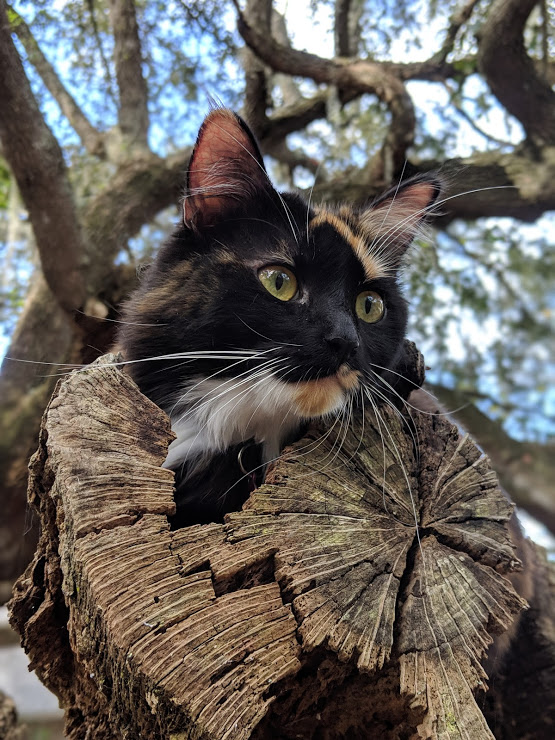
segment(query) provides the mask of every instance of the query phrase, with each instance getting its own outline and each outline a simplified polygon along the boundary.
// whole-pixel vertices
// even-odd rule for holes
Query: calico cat
[[[189,167],[182,224],[163,246],[144,280],[127,305],[118,341],[140,390],[169,414],[177,438],[170,446],[165,465],[176,471],[176,526],[222,520],[225,512],[239,509],[253,489],[262,481],[264,466],[278,455],[286,441],[295,437],[308,419],[340,413],[370,377],[383,376],[401,364],[408,309],[398,287],[398,271],[404,254],[438,197],[441,187],[436,175],[424,175],[405,181],[367,207],[316,207],[292,193],[278,193],[269,181],[257,143],[245,122],[228,109],[215,109],[208,115],[200,129]]]

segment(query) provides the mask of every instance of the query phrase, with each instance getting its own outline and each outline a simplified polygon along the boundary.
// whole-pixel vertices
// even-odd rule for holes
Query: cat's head
[[[297,195],[277,192],[270,183],[255,139],[244,122],[230,110],[216,109],[210,113],[201,127],[191,159],[183,208],[183,223],[164,246],[128,306],[120,342],[131,364],[131,371],[143,391],[166,410],[203,398],[197,390],[235,388],[237,402],[228,406],[231,417],[243,397],[257,398],[248,413],[265,412],[265,404],[281,405],[296,418],[310,418],[338,410],[371,379],[397,363],[405,335],[407,309],[396,278],[404,254],[438,196],[441,187],[435,176],[422,176],[404,182],[368,206],[312,206]]]

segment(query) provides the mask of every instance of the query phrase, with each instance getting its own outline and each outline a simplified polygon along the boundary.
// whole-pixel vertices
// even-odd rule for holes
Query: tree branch
[[[521,122],[530,140],[539,146],[543,144],[555,144],[555,94],[549,85],[536,71],[536,64],[527,54],[523,38],[525,24],[532,10],[537,5],[537,0],[496,0],[489,11],[487,18],[480,35],[479,44],[478,64],[492,91],[502,105]]]
[[[113,273],[113,261],[124,243],[138,232],[142,225],[149,222],[159,211],[178,202],[184,183],[184,172],[192,152],[189,146],[164,160],[153,154],[133,158],[121,166],[105,189],[89,202],[81,217],[85,233],[89,235],[95,251],[87,273],[87,278],[90,292],[95,296]]]
[[[470,220],[492,216],[507,216],[531,223],[546,211],[555,209],[555,148],[547,148],[543,150],[541,159],[525,156],[524,152],[510,153],[492,151],[474,155],[466,159],[452,159],[443,163],[433,162],[421,163],[418,168],[424,170],[440,170],[446,181],[448,201],[441,207],[444,213],[438,221],[443,226],[455,217]]]
[[[352,0],[336,0],[335,4],[334,21],[334,26],[335,56],[350,57],[354,55],[355,51],[351,48],[349,28],[349,17],[351,4]]]
[[[12,31],[16,33],[26,52],[29,60],[35,68],[52,96],[56,101],[69,122],[80,138],[86,150],[92,155],[105,158],[106,154],[103,136],[89,121],[73,97],[64,86],[53,67],[44,55],[26,22],[14,9],[8,6],[8,10]]]
[[[276,71],[291,75],[300,75],[311,78],[318,83],[334,84],[339,87],[347,89],[352,86],[360,93],[369,92],[379,95],[379,91],[384,87],[380,83],[380,77],[394,78],[398,81],[420,80],[427,81],[441,81],[454,77],[460,78],[464,73],[462,69],[468,69],[467,75],[473,71],[476,61],[474,57],[459,59],[456,65],[439,60],[435,56],[423,62],[400,63],[359,59],[325,59],[314,54],[297,50],[277,43],[275,39],[263,36],[250,26],[240,8],[238,0],[233,0],[238,14],[238,29],[244,40],[257,55],[261,59]]]
[[[258,138],[264,151],[269,151],[272,146],[280,143],[289,134],[303,129],[316,119],[326,119],[327,111],[328,91],[324,90],[315,93],[313,97],[309,98],[300,97],[291,104],[281,106],[277,112],[269,118],[266,130]],[[351,90],[347,91],[340,91],[340,102],[344,104],[360,96],[358,92]]]
[[[512,142],[495,137],[482,129],[475,121],[472,115],[471,115],[465,111],[461,104],[457,103],[455,94],[448,82],[445,82],[445,87],[450,97],[450,103],[458,114],[479,134],[485,139],[503,147],[512,147]]]
[[[416,120],[412,101],[401,80],[389,72],[387,66],[379,63],[361,60],[327,60],[315,55],[278,44],[273,38],[262,35],[246,20],[239,8],[238,3],[234,0],[238,14],[238,28],[244,40],[257,55],[261,59],[273,69],[291,75],[300,75],[311,78],[316,82],[332,85],[339,90],[356,90],[359,94],[366,93],[374,94],[388,106],[392,119],[382,158],[382,172],[373,172],[382,181],[386,178],[385,173],[389,170],[397,172],[404,161],[407,148],[412,144]],[[391,168],[386,162],[391,159]]]
[[[513,154],[495,151],[474,155],[466,159],[453,159],[445,161],[427,161],[412,163],[416,172],[438,171],[445,183],[446,191],[441,207],[442,215],[435,220],[442,228],[456,218],[471,220],[483,217],[496,217],[507,216],[527,222],[534,221],[547,211],[555,210],[555,148],[544,148],[542,160],[533,159],[521,153]],[[340,177],[315,184],[313,196],[316,201],[333,201],[361,202],[374,195],[379,195],[379,188],[369,179],[368,168],[353,168],[347,173],[342,173]]]
[[[455,41],[461,27],[467,22],[479,0],[467,0],[467,3],[455,12],[451,18],[449,26],[447,30],[445,39],[440,50],[433,58],[439,63],[445,62],[448,55],[453,49]]]
[[[124,137],[133,145],[146,149],[149,120],[147,104],[148,94],[146,83],[142,73],[142,59],[135,4],[132,0],[109,0],[110,19],[114,37],[114,56],[120,103],[118,113],[119,127]]]
[[[86,295],[86,287],[82,272],[84,246],[77,218],[61,149],[43,119],[27,79],[20,59],[11,37],[11,31],[4,0],[0,0],[0,125],[0,135],[8,163],[13,172],[31,221],[46,281],[62,307],[69,311],[84,306]]]
[[[269,92],[265,67],[249,48],[244,48],[243,53],[243,66],[245,74],[245,117],[258,137],[265,129],[268,121],[266,112],[269,101]],[[249,21],[261,34],[269,36],[271,32],[271,24],[272,4],[271,0],[248,0],[245,10],[245,14]]]
[[[269,155],[287,167],[291,173],[296,167],[300,166],[308,170],[314,175],[318,174],[319,177],[326,178],[325,173],[322,172],[321,163],[308,155],[303,150],[297,149],[293,150],[288,148],[283,141],[270,147],[265,147],[265,153]]]

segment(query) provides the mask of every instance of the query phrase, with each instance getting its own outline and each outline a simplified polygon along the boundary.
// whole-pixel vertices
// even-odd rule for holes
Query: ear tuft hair
[[[196,230],[212,226],[262,190],[271,188],[259,148],[253,135],[246,123],[236,113],[224,108],[215,108],[205,119],[199,131],[189,166],[186,191],[183,203],[183,216],[185,226]]]
[[[433,214],[435,205],[442,191],[442,184],[438,176],[432,173],[417,176],[400,183],[397,187],[387,192],[359,214],[359,226],[361,230],[371,242],[371,252],[378,255],[391,266],[398,267],[404,254],[423,226],[425,220]]]

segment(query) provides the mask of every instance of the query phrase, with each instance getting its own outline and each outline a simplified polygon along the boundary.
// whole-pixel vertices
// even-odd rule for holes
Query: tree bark
[[[554,599],[547,566],[536,566],[543,602],[535,601],[534,621],[518,615],[524,604],[503,573],[523,580],[507,526],[513,507],[502,494],[486,457],[446,419],[421,415],[408,425],[389,409],[359,416],[348,431],[316,426],[286,451],[241,511],[228,514],[224,524],[198,525],[170,532],[167,517],[174,512],[173,473],[160,467],[172,435],[168,420],[113,363],[111,356],[61,382],[44,416],[39,448],[31,463],[30,502],[40,511],[42,534],[35,558],[13,592],[12,620],[39,676],[58,695],[66,713],[66,731],[70,738],[363,738],[493,738],[477,700],[488,680],[480,663],[494,635],[525,624],[536,647],[525,656],[529,689],[546,710],[553,706],[553,678],[548,660],[538,684],[532,679],[545,657],[553,655]],[[513,739],[511,704],[498,694],[490,697],[494,717],[504,714],[495,736]],[[490,656],[497,673],[519,654],[498,642]],[[544,724],[535,716],[536,738],[550,737],[549,714]]]
[[[480,32],[478,61],[479,67],[494,94],[505,109],[521,122],[528,136],[535,145],[555,144],[555,94],[546,79],[537,73],[534,61],[527,53],[524,41],[524,27],[529,16],[539,0],[496,0],[491,6],[487,19]]]
[[[85,247],[73,200],[73,195],[61,147],[42,117],[11,36],[4,0],[0,0],[0,68],[4,71],[0,76],[0,137],[6,159],[14,175],[32,225],[45,279],[60,305],[67,311],[81,309],[86,302],[87,292],[83,272],[85,257]]]
[[[148,102],[148,92],[146,82],[142,72],[142,54],[134,0],[109,0],[109,12],[114,41],[114,61],[119,92],[118,125],[125,142],[148,151],[147,139],[149,127]]]

